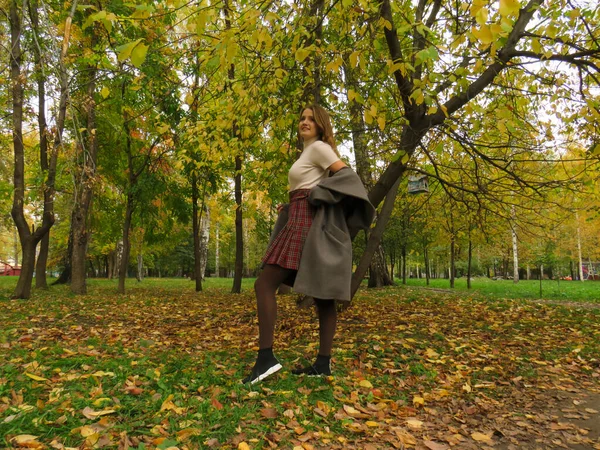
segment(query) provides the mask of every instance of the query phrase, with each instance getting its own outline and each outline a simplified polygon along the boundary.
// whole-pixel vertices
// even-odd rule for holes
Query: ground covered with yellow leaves
[[[351,308],[341,314],[332,367],[335,376],[328,378],[295,377],[289,370],[314,360],[318,333],[314,310],[296,308],[293,296],[280,296],[275,350],[285,369],[251,388],[240,383],[253,363],[258,338],[254,298],[250,288],[238,296],[216,287],[197,294],[188,285],[164,287],[144,282],[124,296],[115,295],[113,285],[94,285],[87,296],[75,297],[58,287],[29,301],[0,299],[0,448],[238,449],[273,448],[292,449],[540,449],[553,448],[600,449],[600,310],[596,308],[493,299],[398,287],[360,291]]]

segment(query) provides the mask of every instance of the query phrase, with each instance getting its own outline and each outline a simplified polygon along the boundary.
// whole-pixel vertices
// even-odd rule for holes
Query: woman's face
[[[305,141],[312,139],[318,136],[319,131],[316,123],[314,119],[314,115],[311,109],[307,108],[302,112],[301,117],[299,123],[299,133],[301,138]]]

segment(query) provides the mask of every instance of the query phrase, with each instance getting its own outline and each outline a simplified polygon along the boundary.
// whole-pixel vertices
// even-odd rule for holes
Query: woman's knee
[[[335,309],[335,300],[314,299],[316,305],[318,309],[324,310]]]

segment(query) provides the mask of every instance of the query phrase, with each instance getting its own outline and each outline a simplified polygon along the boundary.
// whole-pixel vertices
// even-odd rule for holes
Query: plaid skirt
[[[261,261],[265,264],[274,264],[287,269],[298,270],[305,240],[313,220],[313,209],[308,201],[309,189],[298,189],[289,193],[289,205],[288,220],[286,224],[274,239],[268,248],[265,255]]]

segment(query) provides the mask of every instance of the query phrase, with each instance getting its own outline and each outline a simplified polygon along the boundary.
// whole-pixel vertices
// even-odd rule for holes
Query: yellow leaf
[[[131,61],[134,66],[138,68],[142,65],[146,58],[147,52],[149,47],[141,42],[134,47],[131,53]]]
[[[488,9],[484,7],[483,7],[477,12],[476,16],[476,20],[478,24],[483,25],[487,22],[488,16]]]
[[[354,51],[350,56],[349,58],[350,62],[350,66],[353,68],[357,67],[358,63],[358,58],[360,53],[358,51]]]
[[[250,450],[250,449],[249,445],[245,442],[240,442],[238,445],[238,450]]]
[[[133,50],[142,40],[143,39],[139,39],[128,43],[115,48],[119,52],[117,56],[119,61],[123,61],[130,58]]]
[[[493,41],[493,36],[490,27],[485,25],[482,25],[480,29],[472,29],[473,36],[478,40],[485,45],[490,45]]]
[[[358,384],[362,387],[367,388],[373,388],[373,387],[372,383],[367,380],[363,380]]]
[[[380,116],[377,120],[378,124],[379,127],[381,131],[383,131],[385,127],[386,122],[385,118]]]
[[[475,432],[471,434],[471,437],[475,440],[479,442],[487,442],[487,443],[491,442],[491,440],[490,436],[487,435],[479,432]]]
[[[407,419],[406,421],[407,425],[411,428],[417,429],[422,427],[423,423],[422,421],[415,419]]]
[[[472,389],[470,385],[468,384],[470,383],[465,383],[463,386],[463,390],[469,393],[473,390]]]
[[[24,444],[30,442],[37,441],[35,440],[39,437],[38,436],[28,435],[19,435],[12,438],[11,437],[11,441],[15,442],[17,445]]]
[[[310,51],[304,48],[300,48],[296,51],[295,56],[296,61],[301,62],[303,62],[309,55]]]
[[[505,17],[511,14],[515,14],[519,10],[520,6],[519,0],[500,0],[499,12],[501,16]]]
[[[432,359],[436,359],[440,356],[436,351],[431,348],[427,348],[426,352],[425,353],[428,358]]]
[[[418,405],[424,406],[425,402],[423,397],[419,396],[414,396],[413,399],[413,405],[417,406]]]
[[[34,380],[39,381],[48,381],[47,379],[27,372],[26,371],[25,375]]]
[[[366,421],[365,424],[369,427],[377,427],[380,425],[377,422],[373,421]]]
[[[82,427],[79,430],[80,434],[84,437],[88,437],[96,433],[96,430],[90,426],[87,425]]]
[[[108,97],[110,93],[110,89],[105,86],[104,86],[100,92],[103,98],[107,98]]]

